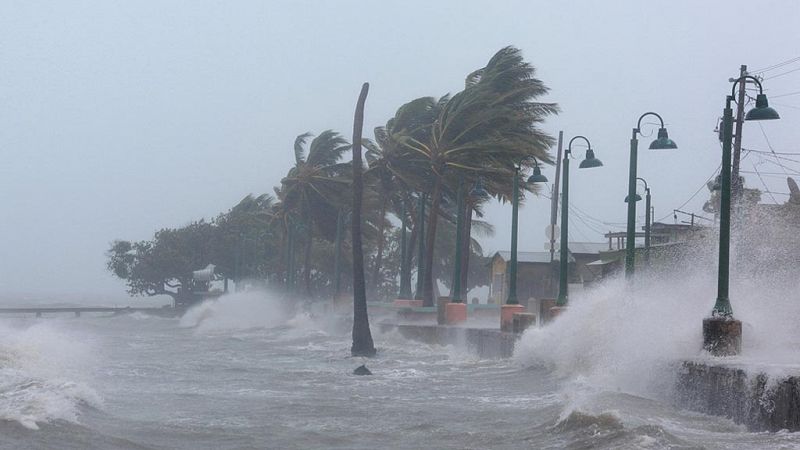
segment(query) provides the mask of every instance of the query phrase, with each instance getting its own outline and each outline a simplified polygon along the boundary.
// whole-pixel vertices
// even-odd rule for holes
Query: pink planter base
[[[445,309],[445,324],[452,325],[462,323],[467,320],[467,305],[464,303],[447,303]]]
[[[525,313],[525,307],[517,304],[518,305],[502,305],[500,318],[501,322],[500,325],[501,331],[511,332],[513,328],[513,317],[515,313]]]

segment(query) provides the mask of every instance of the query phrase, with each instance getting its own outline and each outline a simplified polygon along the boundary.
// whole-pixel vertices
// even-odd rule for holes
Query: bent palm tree
[[[437,103],[435,120],[428,125],[427,139],[408,134],[399,137],[398,141],[407,149],[406,168],[412,173],[428,176],[431,201],[431,220],[427,230],[424,266],[430,268],[433,261],[438,217],[443,193],[453,193],[456,179],[482,177],[495,187],[494,196],[510,190],[510,181],[517,166],[530,167],[535,159],[550,163],[548,151],[553,142],[552,137],[537,128],[547,115],[558,113],[556,104],[532,101],[548,91],[542,82],[534,77],[534,67],[523,61],[519,49],[506,47],[493,56],[487,66],[468,75],[465,89],[454,96]],[[426,306],[433,305],[433,274],[428,268],[424,274],[423,296]]]
[[[311,133],[300,134],[296,139],[294,147],[296,163],[282,180],[278,195],[289,217],[295,217],[300,222],[294,226],[297,230],[305,234],[304,281],[306,294],[311,295],[311,248],[316,231],[327,240],[331,241],[335,238],[336,220],[338,206],[349,191],[350,180],[346,173],[350,167],[350,163],[340,163],[341,156],[350,148],[347,142],[340,134],[327,129],[312,140],[306,153],[305,144]],[[293,226],[289,221],[287,227]]]

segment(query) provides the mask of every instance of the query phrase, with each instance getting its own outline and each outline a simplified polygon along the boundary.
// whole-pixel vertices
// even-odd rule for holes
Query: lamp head
[[[601,161],[595,157],[594,152],[591,148],[586,150],[586,156],[584,160],[579,164],[579,168],[592,168],[604,166]]]
[[[774,108],[769,107],[766,94],[761,93],[757,95],[755,108],[754,108],[747,112],[745,119],[749,121],[764,120],[773,120],[781,118]]]
[[[534,167],[532,175],[528,178],[527,182],[530,183],[544,183],[548,182],[548,179],[541,172],[541,170],[537,163]]]
[[[483,199],[489,198],[490,195],[483,186],[482,180],[480,177],[475,183],[469,194],[473,197]]]
[[[637,202],[642,200],[642,198],[637,192],[634,197],[635,201]],[[627,203],[629,202],[629,196],[626,196],[624,202]]]
[[[676,143],[668,137],[668,133],[665,127],[661,127],[658,132],[657,139],[650,144],[649,149],[657,150],[658,149],[677,149]]]

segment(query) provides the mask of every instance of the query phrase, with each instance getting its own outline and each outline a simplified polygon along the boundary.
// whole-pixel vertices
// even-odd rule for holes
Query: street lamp
[[[417,207],[418,211],[417,228],[418,249],[417,250],[417,278],[415,300],[423,300],[424,268],[424,260],[423,255],[425,250],[424,235],[425,210],[426,200],[426,193],[420,193],[418,197],[418,203]]]
[[[407,232],[408,222],[406,206],[406,200],[404,199],[400,201],[402,205],[401,212],[401,272],[398,299],[410,300],[412,296],[410,281],[410,259],[408,254],[407,241]]]
[[[338,300],[341,295],[341,254],[343,238],[344,224],[344,213],[340,208],[337,213],[337,218],[335,242],[334,261],[334,301]]]
[[[569,194],[569,161],[572,154],[571,149],[572,143],[577,139],[581,139],[586,142],[587,147],[585,159],[579,164],[579,168],[593,168],[603,166],[602,162],[596,158],[590,142],[585,136],[575,136],[570,140],[564,155],[563,164],[561,211],[561,237],[559,261],[560,265],[559,274],[559,293],[556,302],[556,306],[563,307],[567,305],[568,301],[568,286],[567,282],[568,268],[568,216]]]
[[[517,297],[517,261],[518,225],[519,193],[519,178],[521,169],[518,165],[515,169],[513,180],[512,205],[512,224],[511,247],[511,256],[509,264],[509,292],[506,304],[511,305],[515,305],[519,304]],[[537,161],[535,163],[533,173],[528,179],[528,183],[547,182],[547,178],[542,173]]]
[[[463,181],[459,181],[457,195],[456,205],[457,209],[456,232],[456,248],[454,266],[453,284],[451,298],[451,303],[462,303],[463,299],[462,284],[461,280],[462,274],[462,241],[470,238],[464,236],[464,225],[465,201]],[[483,186],[482,179],[478,179],[468,193],[469,197],[481,199],[488,198],[490,195]]]
[[[752,79],[760,89],[756,99],[756,106],[746,114],[745,120],[750,121],[780,119],[779,114],[769,106],[760,81],[752,76],[743,76],[733,81],[731,95],[727,97],[723,117],[723,130],[722,157],[720,186],[721,190],[721,198],[719,215],[720,231],[718,279],[718,295],[712,311],[712,317],[704,319],[703,326],[704,348],[713,354],[722,356],[738,354],[741,348],[741,322],[733,318],[733,314],[729,298],[729,266],[730,232],[731,174],[731,163],[732,131],[733,115],[731,105],[734,99],[735,90],[741,80]]]
[[[664,149],[677,149],[677,145],[669,137],[661,116],[654,112],[646,112],[640,116],[636,126],[632,131],[632,137],[630,143],[630,160],[628,194],[628,198],[635,198],[636,194],[637,166],[638,141],[637,137],[641,132],[641,127],[643,118],[650,115],[657,117],[660,122],[660,127],[658,131],[657,138],[650,144],[649,149],[653,150]],[[635,227],[636,201],[628,202],[627,213],[626,251],[625,266],[625,272],[626,278],[631,278],[634,272],[635,254]]]
[[[461,269],[463,232],[464,208],[463,181],[459,180],[457,191],[457,197],[456,206],[457,210],[456,219],[456,242],[454,268],[454,273],[452,281],[451,303],[462,303],[461,280]]]
[[[651,228],[651,195],[649,187],[645,179],[637,176],[637,180],[644,183],[646,195],[646,208],[645,231],[645,261],[649,266],[650,258],[650,250]],[[642,200],[641,196],[637,193],[633,199],[637,202]],[[629,202],[629,196],[625,196],[625,203]]]

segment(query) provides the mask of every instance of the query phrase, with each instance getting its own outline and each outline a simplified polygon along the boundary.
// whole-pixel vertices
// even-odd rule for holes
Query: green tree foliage
[[[507,202],[512,197],[512,176],[517,166],[524,171],[535,163],[551,163],[548,151],[554,140],[538,128],[542,121],[558,111],[555,104],[536,101],[548,91],[517,48],[507,47],[497,52],[485,66],[466,76],[464,89],[451,96],[417,98],[401,106],[385,124],[374,130],[375,141],[363,139],[365,165],[360,226],[366,274],[365,282],[369,299],[390,299],[396,297],[400,273],[408,281],[412,276],[412,260],[423,258],[426,274],[418,274],[425,282],[425,300],[431,305],[434,279],[438,279],[448,286],[452,277],[455,249],[456,191],[459,183],[465,183],[468,190],[479,178],[492,197],[470,198],[461,206],[465,213],[462,271],[463,291],[488,282],[481,248],[471,236],[472,231],[488,231],[489,227],[472,216],[481,217],[482,204],[493,197]],[[293,150],[295,162],[275,190],[275,195],[248,195],[229,211],[207,222],[201,220],[180,228],[160,230],[151,240],[137,242],[115,241],[108,253],[108,269],[126,282],[131,295],[176,295],[192,287],[191,272],[215,263],[218,274],[227,279],[259,279],[273,286],[281,284],[292,292],[299,283],[306,298],[333,296],[336,223],[340,214],[345,218],[341,257],[343,289],[352,290],[354,277],[352,253],[353,163],[342,160],[352,146],[339,134],[328,129],[315,137],[307,132],[296,137]],[[401,272],[400,224],[404,215],[409,227],[406,270]],[[417,226],[417,199],[425,193],[429,201],[424,237]],[[426,246],[423,256],[416,254],[417,239],[423,239]],[[521,183],[520,193],[533,189]]]
[[[214,225],[201,220],[177,229],[163,229],[155,233],[153,240],[136,242],[118,241],[113,242],[108,253],[107,267],[116,276],[126,281],[129,294],[134,295],[168,295],[176,299],[186,295],[192,288],[192,272],[206,266],[213,259],[212,244],[214,237]]]

